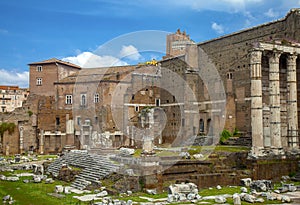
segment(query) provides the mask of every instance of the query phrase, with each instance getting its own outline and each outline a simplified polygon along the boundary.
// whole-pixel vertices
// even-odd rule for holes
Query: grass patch
[[[212,152],[216,153],[221,152],[246,152],[250,151],[251,148],[250,147],[240,146],[230,146],[222,145],[218,145],[216,146],[191,146],[188,152],[192,155],[204,152]]]
[[[250,147],[240,146],[225,146],[220,145],[216,146],[214,151],[217,152],[246,152],[250,151],[251,148]]]
[[[47,195],[49,193],[53,193],[55,189],[55,185],[56,185],[60,184],[65,186],[69,184],[67,184],[62,182],[56,182],[52,184],[38,183],[22,183],[23,179],[28,179],[28,177],[21,177],[19,181],[15,182],[3,181],[1,181],[0,186],[0,196],[2,197],[6,195],[11,195],[15,201],[17,202],[13,204],[22,205],[40,205],[63,204],[75,204],[78,200],[71,197],[75,195],[73,194],[68,195],[67,194],[65,198],[60,199]]]
[[[136,157],[137,158],[141,156],[143,150],[141,149],[136,149],[133,155],[133,157]]]
[[[163,151],[158,152],[154,155],[157,156],[161,157],[172,156],[179,156],[179,153],[177,152],[165,150]]]
[[[220,195],[229,194],[240,193],[240,187],[238,186],[231,187],[227,186],[226,187],[222,187],[222,189],[219,189],[221,190],[215,188],[209,189],[203,189],[199,191],[200,196],[204,197],[205,196]]]

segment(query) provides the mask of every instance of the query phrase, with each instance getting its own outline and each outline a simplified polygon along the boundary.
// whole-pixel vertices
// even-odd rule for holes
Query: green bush
[[[233,137],[240,137],[240,133],[238,129],[236,128],[235,128],[232,134]]]
[[[31,117],[33,113],[31,110],[28,110],[28,114],[30,118]]]
[[[224,144],[231,136],[232,138],[232,133],[226,129],[224,129],[221,134],[220,140],[220,144]]]

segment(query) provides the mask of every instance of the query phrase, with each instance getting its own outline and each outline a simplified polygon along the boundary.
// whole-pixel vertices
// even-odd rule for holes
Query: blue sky
[[[143,61],[149,58],[161,56],[164,51],[160,45],[155,52],[149,52],[154,48],[148,46],[158,44],[168,32],[174,32],[179,28],[186,31],[195,42],[199,42],[207,40],[284,17],[290,8],[300,8],[300,0],[195,0],[163,0],[159,1],[151,0],[34,0],[1,0],[0,6],[0,85],[18,85],[22,87],[28,87],[28,63],[39,61],[55,57],[84,65],[87,59],[97,54],[96,62],[106,65],[113,62],[117,65],[129,64]],[[149,41],[148,45],[135,45],[137,37],[144,41]],[[116,51],[105,53],[113,44],[119,44]],[[149,31],[160,34],[155,38],[148,39]]]

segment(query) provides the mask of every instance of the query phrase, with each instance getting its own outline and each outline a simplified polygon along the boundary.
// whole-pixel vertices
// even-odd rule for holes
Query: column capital
[[[263,49],[261,48],[254,48],[250,50],[249,49],[250,63],[251,64],[261,63]]]
[[[272,50],[272,51],[267,54],[267,55],[269,58],[269,63],[279,63],[279,59],[281,55],[283,52],[279,50],[275,49]]]
[[[290,53],[287,58],[287,62],[290,63],[294,63],[292,64],[296,63],[296,59],[298,58],[298,54],[296,53]]]

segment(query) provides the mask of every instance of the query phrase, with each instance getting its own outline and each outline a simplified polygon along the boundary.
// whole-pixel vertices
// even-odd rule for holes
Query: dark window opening
[[[160,99],[156,99],[155,102],[156,106],[160,106]]]
[[[60,124],[60,118],[58,117],[56,117],[56,125],[59,126]]]

